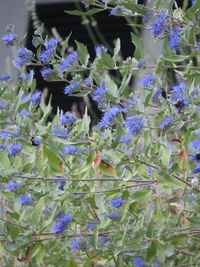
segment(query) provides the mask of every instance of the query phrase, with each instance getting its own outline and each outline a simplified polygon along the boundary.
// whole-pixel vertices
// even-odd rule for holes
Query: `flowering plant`
[[[133,23],[136,17],[143,17],[144,27],[150,31],[155,40],[163,43],[163,53],[152,67],[144,57],[143,44],[136,32],[130,33],[135,47],[134,56],[124,60],[120,55],[120,39],[117,40],[111,53],[103,43],[96,47],[96,57],[91,61],[86,45],[76,42],[76,50],[68,52],[68,37],[61,46],[55,37],[44,36],[42,27],[36,30],[33,43],[37,49],[36,54],[21,45],[16,34],[9,29],[1,39],[6,46],[17,46],[17,55],[12,63],[21,71],[17,82],[7,75],[0,76],[0,173],[1,185],[0,250],[2,266],[49,266],[55,266],[59,260],[60,266],[155,266],[199,266],[199,212],[200,190],[198,179],[200,170],[199,91],[199,21],[200,1],[192,1],[191,6],[185,0],[182,9],[177,6],[175,1],[166,1],[167,8],[162,7],[162,1],[152,1],[155,6],[138,4],[136,0],[131,1],[125,0],[84,1],[88,10],[84,12],[78,11],[65,11],[69,14],[85,16],[106,10],[112,15],[123,16]],[[86,107],[84,117],[79,119],[71,112],[63,113],[60,109],[50,122],[51,104],[45,104],[45,95],[38,90],[34,74],[34,66],[40,66],[42,76],[47,82],[60,81],[67,83],[62,94],[77,96],[90,96],[96,103],[103,114],[96,126],[91,126],[91,120]],[[137,78],[133,91],[131,84],[131,77]]]

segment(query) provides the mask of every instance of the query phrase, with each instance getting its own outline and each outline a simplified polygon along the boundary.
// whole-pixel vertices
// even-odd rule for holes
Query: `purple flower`
[[[126,202],[127,201],[125,201],[121,198],[112,198],[114,199],[110,200],[109,204],[114,207],[118,208],[119,207]]]
[[[69,112],[64,113],[66,114],[61,114],[60,117],[60,121],[61,125],[64,125],[73,123],[75,120],[74,116]]]
[[[37,103],[40,99],[42,94],[39,90],[35,90],[32,95],[30,99],[30,102],[34,105],[38,104]]]
[[[155,260],[154,265],[154,267],[160,267],[160,261],[159,260]]]
[[[50,68],[45,67],[45,69],[44,67],[41,71],[41,74],[44,80],[47,80],[45,81],[49,80],[50,77],[52,73],[52,69]]]
[[[95,51],[97,56],[101,55],[102,50],[104,50],[106,52],[109,50],[103,45],[99,45],[95,47]]]
[[[21,183],[15,182],[11,180],[11,181],[8,182],[4,187],[9,191],[16,191],[21,185]]]
[[[166,29],[166,23],[165,25],[166,20],[168,17],[168,15],[164,13],[160,13],[157,17],[156,16],[152,24],[151,25],[151,31],[153,36],[156,37],[165,29]]]
[[[190,0],[190,1],[193,7],[196,3],[196,0]]]
[[[7,151],[8,155],[13,156],[17,155],[23,148],[22,144],[20,143],[12,143],[8,146]]]
[[[117,106],[113,106],[109,109],[111,110],[106,111],[103,115],[103,116],[100,121],[99,123],[100,127],[105,127],[111,123],[114,118],[118,113],[123,111],[123,109],[121,107]]]
[[[163,129],[168,126],[171,125],[172,125],[173,121],[173,116],[171,115],[164,120],[162,122],[160,126],[161,129]]]
[[[178,27],[172,27],[171,32],[168,38],[168,43],[169,47],[173,50],[172,51],[176,52],[180,45],[181,40],[180,33],[181,29]]]
[[[20,198],[19,201],[21,205],[31,205],[34,201],[31,195],[25,194],[21,195],[20,194]]]
[[[32,52],[26,48],[24,47],[20,47],[17,51],[18,58],[16,58],[13,62],[14,66],[18,67],[22,67],[23,66],[27,63],[31,62],[32,58]]]
[[[150,74],[146,74],[148,75],[143,76],[140,80],[139,82],[142,87],[147,88],[152,86],[155,79],[156,78],[152,75]]]
[[[3,43],[7,46],[15,44],[15,43],[18,39],[17,35],[14,33],[7,33],[3,35],[2,38]]]
[[[147,266],[147,263],[139,257],[134,257],[133,262],[133,266],[136,267],[140,267]]]
[[[128,128],[128,133],[131,135],[135,136],[140,134],[142,129],[144,126],[145,120],[141,118],[142,117],[136,115],[132,115],[132,116],[127,117],[124,124],[125,124],[125,127]]]
[[[72,220],[72,215],[70,214],[66,214],[60,218],[59,219],[53,226],[52,229],[53,233],[60,234],[58,233],[63,233],[65,231],[69,224]]]
[[[58,69],[60,70],[58,71],[65,72],[63,71],[68,71],[69,67],[73,65],[78,58],[78,54],[77,51],[75,51],[71,53],[65,58],[61,61]]]
[[[0,81],[6,81],[11,78],[9,75],[4,75],[0,76]]]

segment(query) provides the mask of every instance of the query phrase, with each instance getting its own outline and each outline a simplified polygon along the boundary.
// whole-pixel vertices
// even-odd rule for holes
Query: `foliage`
[[[17,56],[12,63],[20,70],[20,78],[16,81],[7,75],[0,76],[0,177],[1,181],[0,254],[0,265],[5,266],[56,266],[59,261],[59,266],[136,266],[199,266],[199,224],[200,212],[199,208],[200,194],[199,181],[200,161],[199,70],[199,21],[200,1],[193,1],[190,8],[188,1],[184,1],[183,8],[179,8],[174,1],[153,1],[153,7],[139,5],[136,0],[84,1],[86,6],[90,6],[86,12],[78,11],[66,11],[66,13],[81,16],[88,16],[107,9],[111,15],[124,16],[133,26],[131,37],[135,48],[134,55],[124,60],[120,54],[120,39],[116,40],[112,53],[102,43],[96,48],[96,59],[91,60],[86,45],[76,41],[76,51],[68,52],[68,39],[60,46],[56,39],[44,35],[42,27],[35,32],[33,43],[37,48],[36,54],[23,47],[12,27],[8,27],[2,39],[4,45],[17,47]],[[48,81],[63,81],[67,84],[62,93],[78,96],[91,96],[98,105],[103,114],[98,124],[92,127],[87,111],[82,119],[77,119],[75,115],[69,112],[65,114],[59,110],[56,116],[50,122],[51,104],[45,105],[45,93],[41,94],[37,89],[37,85],[34,75],[34,66],[40,66],[43,78]],[[138,35],[136,20],[139,16],[143,18],[145,27],[151,32],[156,41],[163,42],[163,54],[151,67],[143,56],[143,45]],[[137,81],[133,92],[130,80],[133,75]]]

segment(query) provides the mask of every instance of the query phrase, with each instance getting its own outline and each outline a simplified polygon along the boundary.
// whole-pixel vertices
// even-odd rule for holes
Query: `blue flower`
[[[102,244],[105,245],[108,241],[108,239],[109,241],[108,236],[99,236],[99,240],[101,240]]]
[[[143,76],[140,80],[139,82],[141,86],[143,86],[145,88],[151,87],[152,86],[155,79],[156,78],[152,75],[150,74],[146,74],[148,75]]]
[[[166,29],[166,20],[168,17],[168,15],[164,13],[160,13],[157,17],[156,16],[152,24],[151,25],[151,31],[153,36],[156,37],[165,29]]]
[[[196,46],[196,51],[199,52],[200,52],[200,42],[197,42],[195,46]]]
[[[52,69],[50,68],[45,67],[45,69],[44,67],[41,71],[41,74],[43,78],[43,79],[48,81],[50,78],[52,73]]]
[[[7,33],[3,35],[2,38],[3,43],[7,46],[15,44],[15,43],[18,39],[17,35],[14,33]]]
[[[95,51],[97,56],[101,55],[102,50],[104,50],[106,52],[109,50],[103,45],[99,45],[95,47]]]
[[[64,113],[66,114],[61,114],[60,117],[60,121],[61,125],[64,125],[73,123],[75,120],[74,116],[69,112]]]
[[[155,260],[154,265],[154,267],[160,267],[160,261],[159,260]]]
[[[59,210],[57,213],[56,211],[55,217],[58,218],[64,217],[65,214],[63,209]]]
[[[65,154],[69,154],[70,155],[74,153],[80,152],[82,150],[77,147],[73,145],[66,145],[65,147],[64,145],[64,150],[60,151],[62,155],[63,154],[64,155]]]
[[[18,67],[22,67],[23,66],[27,63],[31,62],[32,58],[32,52],[26,48],[24,47],[20,47],[17,51],[18,58],[16,58],[13,62],[14,66]]]
[[[162,94],[163,90],[158,88],[158,89],[155,90],[152,96],[152,101],[153,103],[157,103],[160,95]]]
[[[63,127],[57,128],[54,126],[52,130],[53,134],[56,136],[69,137],[69,133],[67,129]]]
[[[196,173],[200,172],[200,165],[197,165],[194,170],[194,173]]]
[[[21,183],[15,182],[11,180],[11,181],[8,182],[4,187],[9,191],[16,191],[21,185]]]
[[[118,212],[113,212],[107,215],[110,219],[116,219],[120,217],[120,213]]]
[[[46,40],[44,46],[45,44],[46,49],[55,48],[56,47],[58,42],[57,39],[56,39],[52,37],[50,38],[49,38]]]
[[[109,125],[117,114],[120,112],[124,111],[123,110],[121,107],[117,106],[113,106],[109,109],[111,110],[106,111],[103,115],[103,116],[100,121],[99,123],[100,127],[105,127]]]
[[[140,68],[145,65],[145,63],[144,59],[140,59],[139,61],[138,59],[137,66],[139,68]]]
[[[139,257],[134,257],[133,261],[134,267],[140,267],[147,266],[147,263]]]
[[[64,94],[71,94],[75,88],[79,86],[80,85],[78,81],[73,81],[71,84],[71,85],[66,86],[64,89]]]
[[[50,59],[51,60],[55,53],[55,50],[52,48],[48,49],[42,49],[40,53],[40,59],[43,64],[45,64],[49,63]]]
[[[58,233],[63,233],[66,229],[68,226],[68,225],[72,220],[72,215],[70,214],[65,214],[64,216],[60,217],[58,221],[53,225],[52,229],[53,233],[60,234]]]
[[[110,15],[116,15],[119,11],[124,9],[124,6],[116,6],[116,7],[111,9],[110,11]]]
[[[180,33],[181,29],[178,27],[172,27],[171,32],[168,38],[168,44],[171,49],[175,52],[176,52],[180,45],[181,40]]]
[[[40,99],[42,94],[39,90],[35,90],[30,99],[30,102],[34,105],[38,104],[37,103]]]
[[[90,77],[86,78],[83,82],[83,86],[87,86],[91,85],[93,80],[91,79],[93,78]]]
[[[193,7],[196,3],[196,0],[190,0],[190,1]]]
[[[60,70],[58,71],[65,72],[63,71],[68,71],[69,67],[73,65],[78,58],[78,54],[77,51],[75,51],[71,53],[65,58],[61,61],[58,69]]]
[[[114,199],[110,200],[109,204],[114,207],[118,207],[117,208],[119,207],[126,202],[127,201],[125,201],[121,198],[112,198]]]
[[[81,250],[82,249],[81,246],[81,242],[80,238],[72,238],[70,241],[71,245],[71,249],[76,250]]]
[[[128,143],[132,140],[131,139],[129,136],[125,135],[121,136],[121,137],[119,141],[119,143]]]
[[[29,111],[25,108],[24,107],[20,113],[21,116],[29,117],[30,115]]]
[[[0,76],[0,81],[6,81],[11,78],[9,75],[4,75]]]
[[[21,143],[11,143],[8,147],[7,149],[8,155],[13,156],[17,155],[23,148],[23,147]]]
[[[86,229],[91,230],[93,230],[95,226],[95,223],[87,223],[86,228]]]
[[[94,92],[93,90],[93,95],[92,97],[94,101],[97,101],[99,106],[102,105],[102,104],[105,100],[105,94],[107,90],[107,86],[103,85],[101,86],[99,86],[95,87]]]
[[[34,201],[31,195],[25,194],[21,195],[20,194],[20,198],[19,201],[21,205],[31,205]]]
[[[47,213],[51,211],[49,210],[53,209],[49,206],[47,204],[43,210],[44,213]]]
[[[173,116],[171,115],[164,120],[162,122],[160,126],[161,129],[165,128],[167,126],[172,125],[173,121]]]
[[[193,140],[191,143],[192,147],[196,148],[194,149],[199,149],[200,147],[200,140]]]
[[[145,121],[145,120],[141,118],[142,117],[136,115],[132,115],[132,116],[127,117],[124,124],[125,124],[125,127],[128,128],[128,132],[130,135],[134,135],[135,136],[140,134],[143,127],[144,127]]]

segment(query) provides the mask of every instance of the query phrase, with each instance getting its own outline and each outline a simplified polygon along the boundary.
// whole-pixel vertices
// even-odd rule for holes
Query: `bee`
[[[183,104],[183,100],[180,98],[178,98],[173,104],[176,108],[181,108],[179,107]]]

